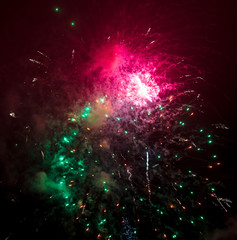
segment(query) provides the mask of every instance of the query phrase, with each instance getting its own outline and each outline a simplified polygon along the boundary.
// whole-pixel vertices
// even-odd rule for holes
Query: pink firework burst
[[[157,82],[157,76],[155,73],[156,68],[153,61],[144,60],[144,56],[141,54],[135,53],[137,54],[132,53],[127,47],[123,45],[113,44],[108,44],[96,51],[92,65],[94,69],[100,68],[101,70],[98,77],[96,80],[95,84],[99,90],[105,93],[111,97],[113,94],[118,97],[117,100],[119,100],[117,103],[120,107],[121,103],[131,102],[138,106],[144,106],[148,103],[158,99],[159,94],[161,90]]]

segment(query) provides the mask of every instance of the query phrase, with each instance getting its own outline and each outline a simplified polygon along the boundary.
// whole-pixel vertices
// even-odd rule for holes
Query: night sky
[[[0,4],[0,41],[1,45],[0,72],[1,90],[0,165],[0,212],[0,239],[96,239],[93,235],[86,235],[82,226],[85,222],[77,222],[70,226],[72,216],[57,206],[57,201],[48,203],[47,195],[32,190],[29,183],[32,176],[37,172],[50,172],[50,164],[43,166],[42,158],[47,158],[47,140],[60,129],[60,121],[63,122],[63,113],[75,111],[76,98],[80,99],[83,106],[94,97],[103,83],[97,84],[95,78],[102,73],[109,79],[113,78],[107,73],[113,69],[117,59],[113,51],[124,56],[125,50],[117,46],[118,42],[127,46],[135,56],[142,52],[146,61],[155,61],[158,53],[162,52],[163,56],[167,55],[188,59],[191,74],[200,74],[204,80],[194,88],[202,96],[203,114],[193,119],[192,126],[201,125],[206,129],[214,123],[222,123],[230,129],[224,133],[217,130],[218,144],[210,150],[219,152],[222,164],[219,169],[210,173],[207,169],[200,168],[202,161],[188,162],[189,166],[201,175],[206,175],[219,183],[222,189],[222,198],[229,198],[233,203],[228,213],[221,213],[219,218],[214,221],[210,228],[204,230],[206,236],[192,237],[192,230],[178,239],[201,239],[220,240],[237,239],[236,177],[237,117],[236,85],[237,19],[235,1],[202,1],[186,0],[176,1],[172,0],[162,1],[88,0],[59,1],[5,1]],[[112,239],[172,239],[175,234],[162,238],[145,232],[137,238],[117,233]],[[166,77],[175,80],[183,69],[178,72],[167,72]],[[143,170],[136,168],[132,157],[127,161],[134,170],[134,175]],[[187,159],[184,158],[181,163],[177,163],[178,168],[184,169]],[[155,146],[156,139],[153,135],[149,137],[150,146]],[[126,71],[130,73],[135,70],[129,62]],[[45,66],[36,65],[28,59],[35,59]],[[108,235],[101,231],[102,237],[97,239],[109,239]],[[113,139],[112,130],[108,130],[107,138]],[[55,117],[53,125],[48,124],[50,116]],[[114,144],[113,151],[120,152],[118,145]],[[154,50],[148,43],[155,39]],[[101,93],[108,94],[113,90],[107,92],[101,87]],[[98,127],[99,119],[96,126],[91,123],[90,129]],[[49,213],[51,208],[55,210],[52,217]],[[58,222],[64,222],[64,230]],[[36,84],[31,80],[37,76]],[[141,218],[149,219],[145,213]],[[150,228],[144,224],[144,231]],[[108,103],[107,107],[113,112],[112,108]],[[140,180],[135,178],[134,185]],[[152,36],[147,40],[148,32]],[[215,210],[209,209],[215,216]],[[158,132],[162,136],[167,133]],[[54,151],[50,148],[49,155]],[[81,130],[83,124],[77,127]],[[112,148],[112,143],[106,143]],[[168,113],[172,115],[172,108]],[[148,179],[144,176],[144,182]],[[51,219],[47,223],[46,218]],[[14,117],[9,114],[15,113]],[[105,169],[111,167],[106,165]]]

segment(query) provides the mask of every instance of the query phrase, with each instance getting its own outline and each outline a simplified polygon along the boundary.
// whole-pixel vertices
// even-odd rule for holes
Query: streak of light
[[[44,66],[44,64],[34,59],[29,59],[29,61],[30,61],[37,64]]]
[[[150,195],[151,195],[150,183],[149,174],[149,155],[147,151],[146,153],[146,174],[147,182],[149,197],[149,202],[151,203]]]
[[[44,57],[49,59],[49,57],[45,54],[39,51],[37,51],[40,55],[44,56]]]

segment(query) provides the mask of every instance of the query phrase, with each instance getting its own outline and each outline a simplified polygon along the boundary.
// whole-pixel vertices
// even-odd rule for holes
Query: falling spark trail
[[[219,197],[220,201],[226,202],[224,203],[228,204],[226,203],[232,203],[232,201],[228,199],[224,198],[226,199],[220,198]]]
[[[128,178],[132,186],[131,179],[132,175],[128,168],[127,167],[127,172],[129,175],[129,177]]]
[[[132,183],[131,176],[132,178],[132,174],[129,170],[129,168],[127,168],[127,172],[129,175],[128,179],[130,183],[132,190],[133,188],[134,193],[136,193],[136,192]],[[135,204],[135,207],[137,207],[136,204],[136,200],[133,196],[133,200]]]
[[[149,198],[150,204],[151,202],[150,197],[151,193],[150,186],[149,171],[148,173],[149,169],[149,155],[147,151],[146,153],[147,156],[146,161],[146,175],[148,188]]]
[[[229,204],[227,202],[233,203],[231,201],[227,199],[223,199],[216,196],[218,195],[214,194],[215,197],[221,206],[225,211],[226,213],[228,211],[224,206],[221,201],[225,202],[228,207],[229,207]]]

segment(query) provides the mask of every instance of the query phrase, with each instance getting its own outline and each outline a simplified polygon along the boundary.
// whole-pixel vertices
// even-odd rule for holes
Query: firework
[[[168,48],[167,35],[160,34],[159,29],[148,26],[137,29],[126,27],[121,23],[117,32],[111,27],[115,24],[110,18],[111,35],[101,30],[95,40],[85,40],[74,33],[80,47],[74,46],[66,53],[71,57],[64,62],[55,60],[42,51],[38,51],[36,57],[28,59],[32,68],[36,68],[36,73],[30,81],[30,94],[23,104],[27,110],[28,102],[33,113],[30,122],[23,130],[25,145],[33,147],[29,152],[39,151],[40,159],[38,166],[32,166],[31,182],[28,186],[31,192],[39,193],[47,206],[45,212],[50,221],[69,229],[68,234],[91,239],[191,239],[205,238],[205,228],[215,223],[213,214],[217,210],[226,212],[232,202],[228,199],[219,196],[218,185],[208,180],[206,172],[213,170],[221,165],[221,160],[215,147],[218,143],[218,137],[213,126],[223,131],[229,129],[224,124],[218,124],[201,126],[202,109],[203,101],[202,96],[198,90],[199,84],[205,81],[204,74],[185,57],[165,51],[164,47]],[[15,119],[23,118],[23,112],[13,110],[8,114]],[[71,21],[71,27],[75,30],[79,23]],[[56,14],[60,14],[61,8],[55,8]],[[41,222],[39,226],[47,224],[46,220]],[[63,72],[62,65],[69,69]],[[87,49],[85,55],[82,49]],[[202,173],[199,169],[206,169]]]

